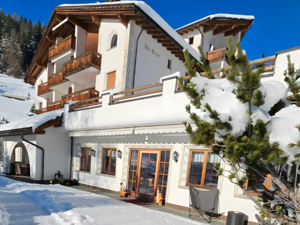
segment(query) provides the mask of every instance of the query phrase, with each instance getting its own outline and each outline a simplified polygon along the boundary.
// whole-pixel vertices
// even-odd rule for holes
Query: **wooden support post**
[[[54,36],[48,35],[47,34],[47,38],[50,42],[54,42],[52,43],[56,44],[56,38]]]
[[[119,14],[121,15],[118,15],[118,18],[120,22],[121,23],[125,26],[127,27],[128,26],[128,22],[127,18],[123,15]]]
[[[38,67],[47,68],[47,64],[43,63],[39,61],[35,61],[35,63]]]
[[[87,30],[87,25],[83,23],[77,19],[73,16],[68,15],[68,17],[67,15],[68,21],[69,21],[73,24],[78,26],[85,30]]]
[[[101,20],[98,16],[94,15],[91,16],[93,23],[94,23],[99,26],[101,25]]]

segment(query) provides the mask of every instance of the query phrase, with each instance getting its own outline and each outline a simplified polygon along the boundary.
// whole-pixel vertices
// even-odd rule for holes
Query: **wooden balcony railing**
[[[97,97],[99,96],[99,91],[95,90],[95,88],[88,88],[86,89],[69,94],[62,96],[62,104],[64,104],[68,101],[70,100],[75,101],[85,100]]]
[[[207,58],[210,62],[211,63],[212,63],[223,60],[225,58],[226,60],[226,55],[227,47],[222,47],[224,48],[220,48],[212,51],[207,52]]]
[[[162,88],[161,88],[154,90],[149,91],[145,89],[151,89],[162,86],[162,83],[155,83],[153,84],[152,84],[136,88],[118,92],[114,94],[113,95],[111,98],[111,102],[113,103],[117,101],[124,100],[128,100],[140,97],[149,96],[153,94],[160,93],[162,92]],[[102,101],[98,101],[102,99],[102,96],[98,97],[97,97],[86,100],[81,101],[77,102],[71,106],[71,110],[87,107],[96,105],[101,104],[102,104]],[[142,91],[143,89],[143,92],[135,94],[127,95],[124,94],[133,93],[138,91]]]
[[[55,102],[48,103],[46,108],[39,109],[37,110],[37,114],[45,113],[48,112],[53,111],[59,109],[60,109],[64,106],[62,106],[62,102],[60,99],[59,101],[55,101]]]
[[[46,83],[43,83],[39,85],[38,86],[38,95],[40,95],[51,91],[48,87],[48,82],[44,82]]]
[[[52,59],[56,57],[66,51],[70,49],[74,49],[75,51],[75,37],[76,36],[70,35],[55,45],[49,48],[48,58],[51,59]]]
[[[97,69],[100,70],[101,66],[101,54],[97,53],[94,51],[90,51],[70,61],[63,64],[63,72],[64,76],[67,76],[79,71],[80,71],[92,66]]]
[[[68,80],[64,79],[62,70],[60,71],[59,71],[56,73],[49,76],[48,81],[48,85],[50,86],[54,86],[52,85],[58,84],[62,82],[66,81]]]

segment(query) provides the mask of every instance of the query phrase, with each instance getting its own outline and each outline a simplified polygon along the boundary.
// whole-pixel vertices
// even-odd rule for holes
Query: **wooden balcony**
[[[86,100],[100,96],[99,95],[99,91],[95,90],[95,86],[94,88],[89,88],[79,91],[69,94],[62,96],[62,104],[64,104],[70,100],[75,101]]]
[[[64,106],[62,106],[62,102],[60,99],[59,101],[51,102],[53,103],[48,103],[46,108],[39,109],[37,110],[37,114],[45,113],[48,112],[53,111],[59,109],[60,109]]]
[[[207,52],[207,58],[210,62],[211,63],[217,62],[223,60],[223,59],[227,60],[226,51],[227,51],[227,47],[222,47],[224,48],[220,48],[212,51]]]
[[[50,90],[48,87],[48,82],[44,82],[46,83],[43,83],[39,85],[38,86],[38,95],[41,95],[49,92],[53,90]]]
[[[55,45],[49,48],[48,56],[49,60],[50,60],[71,49],[75,50],[75,40],[76,40],[75,36],[71,35],[70,35]]]
[[[50,75],[48,79],[48,83],[49,87],[52,86],[62,83],[68,80],[66,79],[64,79],[63,75],[63,71],[61,70],[62,71],[58,71],[57,73]]]
[[[90,51],[70,61],[63,64],[63,73],[64,77],[68,76],[77,72],[79,72],[90,67],[94,67],[96,70],[100,70],[101,66],[101,54],[97,53],[94,51]]]

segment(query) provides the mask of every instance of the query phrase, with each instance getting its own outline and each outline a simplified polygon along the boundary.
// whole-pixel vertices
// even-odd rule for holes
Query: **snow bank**
[[[300,148],[296,146],[292,148],[288,148],[288,144],[292,143],[296,144],[300,139],[300,133],[296,126],[300,124],[300,108],[294,105],[291,105],[281,110],[273,116],[271,118],[271,122],[267,126],[268,132],[270,135],[270,140],[273,144],[273,142],[277,142],[281,145],[279,146],[289,157],[288,165],[294,160],[295,155],[300,153]]]
[[[118,4],[116,5],[125,4],[134,4],[137,6],[156,22],[159,26],[163,29],[175,40],[185,49],[187,49],[190,54],[197,60],[198,60],[200,56],[199,52],[198,52],[185,41],[169,24],[146,3],[142,1],[120,1],[116,2],[99,2],[87,4],[63,4],[58,7],[70,7],[89,6],[110,5]]]
[[[205,90],[205,96],[203,97],[201,109],[199,116],[203,119],[208,122],[214,121],[209,117],[209,114],[204,107],[207,102],[210,105],[212,109],[217,111],[221,120],[224,122],[230,123],[232,127],[232,131],[226,132],[238,136],[242,135],[247,127],[248,119],[249,121],[248,115],[246,112],[248,109],[248,105],[241,103],[231,91],[237,87],[237,85],[233,84],[226,79],[210,79],[201,76],[197,76],[190,81],[196,85],[196,89],[199,94],[203,90]],[[259,118],[266,123],[272,120],[268,113],[272,106],[277,103],[281,99],[286,98],[286,87],[279,82],[273,81],[269,82],[263,82],[261,88],[262,92],[266,94],[265,104],[259,108],[253,106],[253,111],[252,118],[253,124],[254,126]],[[224,131],[217,131],[223,134],[227,133]]]
[[[88,225],[113,224],[133,225],[148,224],[158,224],[188,225],[193,224],[204,225],[204,223],[193,221],[187,218],[183,218],[175,215],[157,211],[121,201],[116,200],[108,197],[87,192],[59,185],[48,185],[30,184],[11,180],[4,177],[0,177],[0,221],[6,224],[18,224],[27,225],[31,224],[52,225],[58,224],[63,225],[75,225],[84,224]]]
[[[0,111],[0,121],[3,117],[10,122],[24,118],[27,118],[30,110],[33,104],[34,104],[35,90],[31,85],[24,83],[23,79],[18,79],[4,75],[0,74],[0,105],[2,109],[6,109]],[[27,97],[29,92],[31,100],[22,101],[2,96],[4,94],[8,94],[22,96]]]
[[[29,117],[22,119],[0,126],[0,131],[4,131],[16,129],[27,128],[32,127],[32,131],[34,132],[37,127],[48,121],[57,118],[55,117],[60,117],[64,111],[64,109],[60,109],[58,110],[57,110],[49,112],[34,116]]]

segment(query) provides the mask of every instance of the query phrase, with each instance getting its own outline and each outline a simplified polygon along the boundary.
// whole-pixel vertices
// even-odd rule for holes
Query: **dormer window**
[[[192,38],[189,38],[189,43],[190,45],[194,43],[194,37],[190,37]]]
[[[117,45],[117,35],[115,35],[112,37],[111,44],[111,48],[118,46]]]

